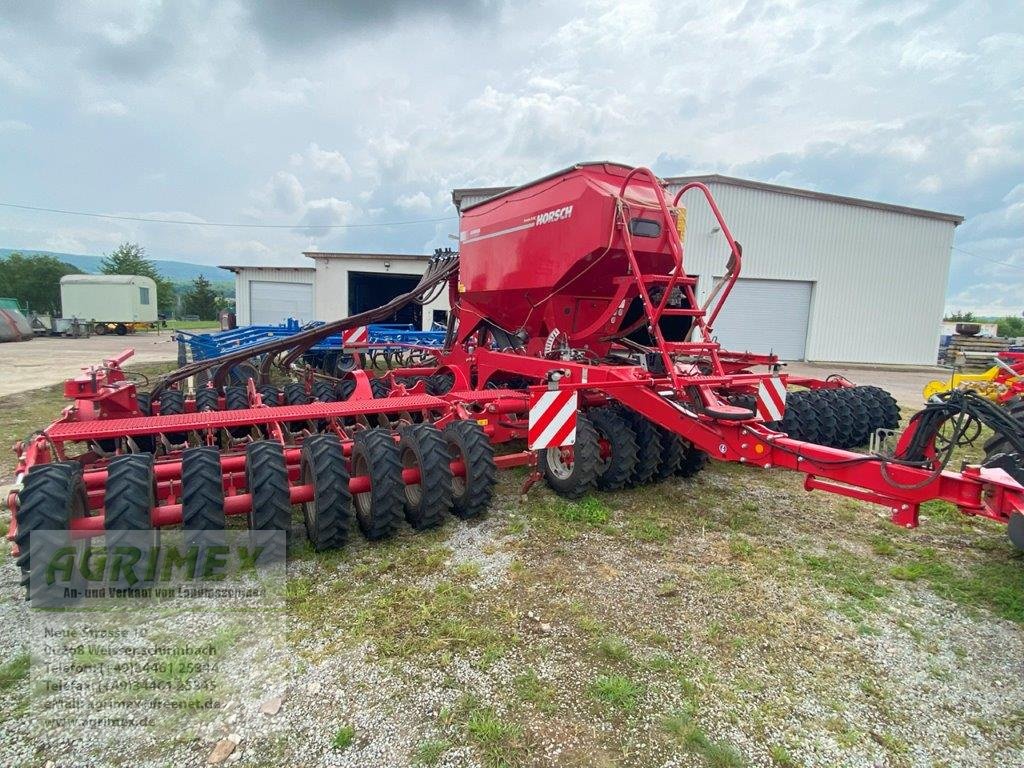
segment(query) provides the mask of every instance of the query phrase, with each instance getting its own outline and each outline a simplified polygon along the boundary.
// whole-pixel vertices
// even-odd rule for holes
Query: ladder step
[[[704,315],[704,310],[700,309],[686,308],[675,308],[667,307],[661,312],[662,316],[679,316],[700,317]]]

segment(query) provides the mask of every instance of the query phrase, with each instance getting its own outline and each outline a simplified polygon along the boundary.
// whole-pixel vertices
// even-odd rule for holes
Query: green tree
[[[201,275],[193,279],[192,286],[183,296],[184,314],[197,316],[202,320],[212,320],[217,318],[219,298],[213,290],[209,280]]]
[[[1012,316],[1008,316],[998,320],[998,336],[1006,338],[1014,338],[1024,336],[1024,317]]]
[[[173,283],[162,276],[153,262],[146,257],[144,248],[137,244],[125,242],[112,252],[104,257],[101,262],[101,273],[111,275],[139,275],[149,277],[154,280],[157,286],[157,301],[159,310],[165,312],[173,311],[176,301]]]
[[[975,322],[975,318],[973,312],[965,312],[957,311],[944,318],[944,321],[949,322]]]
[[[53,257],[44,255],[26,256],[20,253],[13,253],[0,261],[0,293],[15,298],[28,310],[44,314],[60,315],[60,278],[65,275],[81,273],[79,269]]]

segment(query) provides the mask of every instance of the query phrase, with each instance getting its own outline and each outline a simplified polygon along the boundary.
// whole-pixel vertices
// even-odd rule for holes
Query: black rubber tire
[[[827,408],[834,418],[835,427],[831,446],[844,449],[854,447],[854,417],[845,396],[841,394],[842,390],[838,389],[824,389],[819,391],[818,397],[824,403],[823,408]]]
[[[480,516],[489,508],[497,480],[497,469],[494,457],[494,448],[481,426],[472,420],[457,420],[447,424],[442,433],[447,445],[449,461],[462,461],[465,467],[465,475],[452,477],[452,513],[457,517],[464,520]]]
[[[707,466],[709,459],[708,455],[691,444],[684,441],[684,452],[682,458],[676,471],[676,475],[685,478],[689,478],[694,476]]]
[[[245,472],[248,490],[252,498],[252,504],[248,516],[249,530],[290,532],[291,508],[287,468],[282,445],[274,440],[261,440],[249,444],[246,448],[246,463]]]
[[[561,456],[562,449],[556,447],[538,451],[538,467],[543,474],[547,483],[557,494],[570,499],[578,499],[595,489],[601,460],[598,433],[591,421],[584,414],[577,414],[576,441],[573,447],[573,457],[571,465],[566,465]]]
[[[154,435],[136,435],[131,438],[137,447],[139,452],[155,453],[156,445],[156,440]],[[151,395],[147,392],[137,392],[136,397],[136,404],[141,415],[146,416],[151,415]]]
[[[312,386],[313,398],[317,401],[326,403],[336,401],[337,397],[335,389],[331,382],[323,379],[314,379]]]
[[[453,389],[455,381],[454,375],[450,373],[444,373],[440,374],[435,374],[428,377],[426,387],[427,393],[434,396],[438,396],[446,394]]]
[[[126,325],[122,323],[118,323],[115,327],[115,334],[119,336],[124,336],[128,334],[128,329]]]
[[[224,492],[219,450],[214,446],[190,448],[184,451],[182,457],[181,481],[182,527],[187,530],[222,531],[227,526],[224,508]]]
[[[869,385],[858,388],[873,399],[881,413],[881,422],[875,427],[894,430],[899,427],[901,419],[900,408],[895,398],[883,388]]]
[[[109,462],[104,495],[104,528],[109,531],[143,531],[152,529],[152,511],[156,504],[156,488],[153,455],[148,453],[120,455]]]
[[[167,389],[161,393],[159,401],[159,415],[177,415],[185,413],[185,400],[183,392],[173,389]],[[167,440],[174,445],[179,445],[187,441],[187,432],[174,432],[166,434]]]
[[[371,487],[369,491],[353,495],[353,503],[358,524],[364,536],[370,540],[379,540],[393,535],[399,528],[404,515],[404,486],[401,476],[402,467],[397,443],[393,439],[391,432],[382,428],[375,428],[357,432],[354,437],[351,458],[351,471],[354,476],[369,476]]]
[[[687,443],[678,435],[668,430],[656,425],[659,435],[662,451],[660,461],[652,479],[655,482],[659,482],[677,474],[687,450]]]
[[[349,474],[340,439],[334,434],[312,435],[304,441],[301,449],[300,482],[314,486],[314,500],[301,504],[308,542],[316,552],[342,547],[347,542],[352,516],[352,499],[349,489]]]
[[[277,407],[281,405],[281,391],[276,387],[272,385],[263,385],[258,388],[263,404],[269,407]]]
[[[868,407],[861,397],[858,388],[850,387],[839,391],[849,405],[853,418],[851,436],[851,447],[859,447],[867,444],[871,430],[871,421]]]
[[[824,390],[809,390],[806,396],[807,401],[815,413],[817,425],[817,437],[816,442],[821,445],[834,446],[838,430],[838,423],[829,398],[823,394]]]
[[[398,446],[403,469],[414,468],[420,469],[421,483],[404,485],[404,509],[406,521],[418,532],[442,525],[452,508],[453,482],[447,441],[441,431],[431,424],[422,423],[402,427],[399,431],[400,438]]]
[[[285,385],[284,390],[284,400],[286,405],[305,405],[310,403],[311,399],[307,392],[304,384],[296,382],[292,382]]]
[[[1015,451],[1005,434],[997,432],[983,444],[984,449],[987,457],[1002,453],[1010,454]],[[1001,408],[1021,425],[1021,429],[1024,429],[1024,397],[1017,396],[1003,403]]]
[[[370,381],[370,386],[373,398],[378,399],[386,398],[390,392],[391,386],[387,380],[380,378],[372,378]]]
[[[637,447],[637,462],[625,487],[633,487],[650,482],[657,472],[662,456],[662,447],[659,433],[654,424],[644,417],[624,407],[619,406],[617,410],[635,434]]]
[[[33,531],[48,530],[68,530],[72,519],[88,516],[88,502],[82,475],[82,466],[78,462],[65,461],[40,464],[31,467],[24,477],[23,486],[19,493],[16,516],[17,528],[14,540],[20,551],[15,561],[21,570],[21,583],[28,588],[31,565],[30,560],[30,538]]]
[[[352,396],[356,388],[356,383],[354,379],[348,378],[338,382],[336,389],[336,400],[340,402],[349,400]]]
[[[249,409],[250,406],[247,387],[236,385],[224,387],[224,405],[226,411]],[[252,430],[252,426],[237,426],[228,428],[228,433],[235,438],[241,438],[250,435]]]
[[[215,389],[205,387],[196,391],[195,398],[195,412],[218,411],[220,406],[219,401],[219,395]]]
[[[357,353],[348,353],[342,352],[337,355],[334,371],[335,375],[342,375],[345,373],[362,368],[362,357]]]
[[[598,489],[609,491],[622,489],[632,476],[636,466],[638,451],[636,436],[631,427],[615,409],[606,406],[589,410],[587,416],[597,431],[600,442],[607,443],[608,451],[607,458],[599,457],[596,482]]]

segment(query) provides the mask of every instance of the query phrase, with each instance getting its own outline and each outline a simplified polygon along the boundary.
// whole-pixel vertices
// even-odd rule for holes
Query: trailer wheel
[[[370,379],[370,386],[373,398],[376,399],[382,399],[387,397],[391,389],[390,385],[387,380],[375,377]]]
[[[352,353],[340,352],[337,357],[334,372],[337,374],[342,374],[362,368],[362,359],[358,353]]]
[[[422,476],[419,483],[404,485],[404,506],[406,519],[415,530],[420,531],[439,526],[443,523],[447,514],[452,507],[453,481],[447,442],[441,431],[432,425],[423,423],[400,428],[399,452],[403,469],[417,468]]]
[[[310,403],[310,398],[303,383],[292,382],[285,385],[284,390],[284,397],[286,405],[305,405]]]
[[[195,398],[195,410],[199,412],[219,411],[219,396],[216,390],[209,388],[202,388],[196,391]]]
[[[653,481],[662,481],[677,473],[687,450],[687,443],[678,435],[660,426],[656,426],[660,439],[662,449],[661,458],[657,469],[653,477]]]
[[[167,389],[162,392],[159,399],[159,415],[179,415],[185,413],[185,401],[183,391],[174,389]],[[174,432],[166,434],[167,440],[176,445],[186,442],[188,437],[186,432]]]
[[[335,402],[337,396],[334,388],[330,382],[322,379],[317,379],[313,381],[312,389],[314,399],[320,402]]]
[[[220,453],[216,447],[198,447],[188,449],[183,453],[181,474],[182,480],[181,500],[182,506],[183,527],[188,530],[221,531],[226,527],[223,480],[220,461]]]
[[[577,420],[575,444],[571,448],[554,447],[540,451],[538,465],[550,487],[559,495],[572,499],[580,498],[595,488],[600,466],[600,449],[597,429],[586,416],[579,414]]]
[[[342,547],[347,541],[351,518],[352,498],[349,489],[349,473],[339,438],[331,433],[308,437],[302,444],[300,471],[302,484],[314,486],[314,500],[302,504],[303,516],[308,540],[315,551],[320,551]]]
[[[281,404],[280,395],[281,397],[281,392],[278,388],[271,385],[261,385],[258,389],[263,404],[272,407],[276,407]]]
[[[72,519],[88,516],[88,503],[82,475],[82,466],[78,462],[66,461],[33,465],[25,475],[23,486],[18,496],[19,501],[16,514],[17,529],[14,540],[19,549],[16,561],[21,570],[21,583],[28,588],[30,573],[30,547],[31,535],[34,531],[47,530],[67,530]]]
[[[587,415],[598,434],[600,450],[596,483],[600,490],[617,490],[623,488],[635,470],[638,450],[636,436],[631,427],[621,416],[608,406],[590,410]]]
[[[154,435],[137,435],[132,437],[132,439],[137,447],[139,452],[155,453],[156,441]],[[136,392],[136,405],[142,416],[151,416],[151,395],[147,392]]]
[[[403,517],[404,493],[401,475],[402,466],[398,447],[389,431],[381,428],[374,428],[358,432],[354,437],[351,458],[352,474],[356,476],[369,476],[371,487],[369,491],[355,494],[353,500],[357,521],[362,532],[367,539],[376,540],[391,536],[399,529]]]
[[[128,330],[127,326],[123,323],[117,323],[114,330],[116,335],[120,336],[124,336],[128,334]]]
[[[149,453],[120,455],[109,462],[104,497],[104,528],[109,531],[142,531],[152,529],[152,511],[156,504],[156,490],[153,455]]]
[[[620,415],[632,429],[636,437],[637,449],[637,462],[625,487],[634,487],[649,482],[654,476],[660,464],[662,455],[662,448],[659,434],[654,424],[644,417],[624,407],[618,407],[618,411]]]
[[[441,374],[435,374],[428,377],[426,387],[427,393],[434,396],[438,396],[446,394],[454,388],[455,378],[451,373],[443,373]]]
[[[684,441],[684,453],[675,475],[686,478],[693,477],[705,467],[708,462],[708,456],[705,452],[698,449],[692,444]]]
[[[291,507],[287,468],[282,445],[276,441],[263,440],[250,443],[246,448],[246,464],[245,471],[248,490],[251,496],[251,508],[248,514],[249,530],[290,532]]]
[[[497,470],[494,458],[494,448],[481,426],[474,421],[457,420],[447,424],[442,433],[447,443],[449,460],[463,463],[465,471],[463,475],[452,475],[452,514],[463,520],[479,516],[489,507],[497,480]]]
[[[853,417],[853,430],[851,436],[853,447],[864,446],[868,441],[869,435],[872,430],[868,408],[856,388],[849,388],[842,391],[846,398]]]
[[[346,401],[350,399],[356,388],[356,383],[354,379],[344,379],[338,383],[336,390],[337,392],[337,401]]]
[[[998,432],[984,443],[984,449],[987,457],[1000,453],[1011,453],[1013,448],[1005,434]],[[1024,397],[1017,396],[1005,402],[1001,407],[1013,418],[1024,428]]]
[[[814,414],[817,429],[816,442],[822,445],[831,446],[835,443],[838,430],[838,423],[828,398],[823,395],[824,390],[809,390],[805,397]]]
[[[868,394],[873,398],[882,414],[881,421],[878,427],[886,429],[896,429],[899,427],[901,415],[897,400],[887,391],[880,387],[870,385],[858,388]],[[1024,412],[1021,417],[1024,418]]]
[[[232,385],[224,388],[225,410],[227,411],[248,409],[250,406],[247,388],[243,386]],[[251,434],[252,426],[235,426],[228,428],[228,433],[235,438],[240,438],[245,437]]]

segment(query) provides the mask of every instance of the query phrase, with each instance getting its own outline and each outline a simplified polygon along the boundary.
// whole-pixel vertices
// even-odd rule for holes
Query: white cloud
[[[346,181],[352,180],[352,170],[348,162],[341,152],[323,150],[315,143],[310,143],[306,156],[311,166],[318,171],[334,176]]]
[[[395,203],[400,209],[404,210],[424,213],[429,212],[432,208],[432,203],[430,198],[424,192],[420,191],[412,195],[404,195],[400,196],[396,199]]]
[[[12,119],[6,119],[4,120],[0,120],[0,133],[7,132],[21,132],[31,130],[31,126],[24,121]]]
[[[129,110],[126,105],[119,101],[113,99],[94,102],[86,106],[86,112],[94,115],[108,117],[121,117],[127,115]]]

